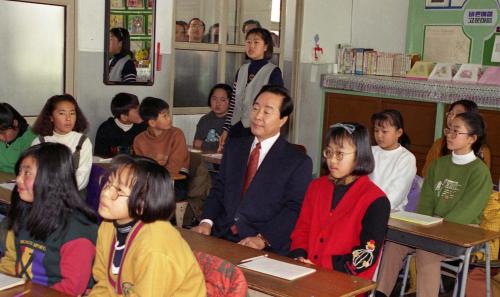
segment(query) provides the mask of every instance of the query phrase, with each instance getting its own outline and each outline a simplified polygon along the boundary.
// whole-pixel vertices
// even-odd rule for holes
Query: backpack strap
[[[73,165],[75,170],[78,169],[79,165],[80,156],[80,152],[82,148],[83,144],[87,139],[87,136],[84,134],[82,134],[76,147],[74,152],[72,156]]]

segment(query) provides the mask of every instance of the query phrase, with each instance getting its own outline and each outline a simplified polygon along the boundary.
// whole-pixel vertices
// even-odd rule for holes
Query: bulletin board
[[[456,63],[469,63],[500,66],[500,0],[410,0],[406,41],[406,49],[408,53],[419,53],[424,61]]]

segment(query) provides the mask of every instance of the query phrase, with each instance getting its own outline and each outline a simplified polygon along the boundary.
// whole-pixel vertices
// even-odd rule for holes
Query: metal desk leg
[[[460,290],[460,297],[465,297],[465,294],[467,279],[469,267],[470,257],[472,249],[472,247],[466,249],[463,268],[462,280]]]
[[[491,275],[491,264],[490,259],[491,261],[491,254],[490,247],[488,242],[486,242],[485,245],[485,252],[486,272],[486,280],[485,278],[486,284],[486,297],[490,297],[491,295],[490,289]]]

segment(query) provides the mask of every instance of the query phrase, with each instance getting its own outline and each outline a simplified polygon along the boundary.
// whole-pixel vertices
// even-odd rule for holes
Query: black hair
[[[118,173],[124,168],[129,168],[129,174],[133,174],[133,184],[130,195],[128,199],[128,206],[129,216],[134,219],[140,220],[146,223],[150,223],[159,220],[167,221],[171,219],[175,210],[175,197],[173,183],[167,170],[152,159],[144,157],[134,157],[127,155],[120,155],[113,158],[111,169],[111,173],[117,172]]]
[[[110,108],[112,113],[115,118],[119,118],[122,114],[127,116],[131,108],[137,108],[139,105],[139,101],[137,96],[129,93],[117,93],[113,98],[111,102]]]
[[[473,101],[465,99],[461,99],[463,100],[459,100],[452,103],[449,108],[448,111],[450,111],[457,105],[462,105],[466,111],[467,112],[478,112],[478,108],[477,104]]]
[[[401,114],[398,110],[390,109],[385,109],[384,111],[377,113],[373,114],[371,119],[373,127],[383,127],[385,123],[389,124],[397,129],[402,129],[403,132],[398,141],[402,146],[408,149],[410,144],[410,138],[406,133],[404,127],[404,122],[403,118]]]
[[[0,103],[0,131],[6,130],[10,128],[15,129],[19,129],[19,132],[22,132],[26,130],[28,126],[28,124],[24,117],[15,109],[11,105],[7,103]],[[17,125],[16,125],[14,121],[17,121]]]
[[[76,116],[76,121],[73,130],[74,131],[82,133],[87,129],[88,123],[75,98],[67,93],[62,95],[55,95],[49,98],[42,109],[33,126],[33,132],[39,135],[44,136],[53,135],[54,125],[51,119],[53,111],[54,111],[59,103],[64,102],[68,102],[73,104],[75,108]]]
[[[273,54],[273,49],[274,45],[271,33],[267,29],[261,28],[254,28],[247,32],[245,40],[246,38],[247,40],[249,36],[253,34],[258,35],[262,38],[265,44],[266,46],[267,44],[267,49],[264,54],[264,59],[268,60],[272,58]],[[248,56],[245,57],[248,59]]]
[[[25,202],[20,197],[16,187],[12,193],[12,204],[8,214],[8,227],[17,235],[22,228],[26,229],[35,240],[45,240],[58,228],[66,228],[72,213],[79,212],[92,222],[97,224],[97,215],[85,203],[78,191],[72,159],[72,153],[68,147],[59,143],[46,142],[31,147],[24,151],[17,162],[15,168],[16,175],[19,175],[21,162],[28,157],[33,158],[37,165],[37,171],[33,187],[34,198],[32,203]]]
[[[118,40],[122,42],[122,46],[120,52],[120,54],[125,55],[129,55],[133,61],[134,55],[130,48],[130,35],[127,29],[119,27],[118,27],[110,29],[110,33],[114,36],[118,39]]]
[[[245,21],[242,26],[242,32],[245,33],[245,31],[244,31],[246,26],[249,25],[256,25],[256,28],[260,28],[262,27],[259,21],[252,19],[248,19],[250,20]]]
[[[356,151],[355,155],[356,165],[351,175],[360,176],[370,174],[374,169],[375,163],[371,148],[369,133],[367,128],[357,123],[347,122],[333,125],[328,134],[326,141],[327,144],[331,142],[341,147],[346,140],[356,147]],[[351,133],[345,128],[340,125],[353,126],[355,130]]]
[[[188,25],[189,27],[188,23],[184,22],[186,21],[178,20],[180,21],[176,21],[176,25],[178,25],[183,26],[187,31]]]
[[[284,87],[277,85],[264,85],[254,99],[253,103],[255,104],[256,101],[259,96],[264,93],[267,92],[277,95],[281,96],[283,98],[280,107],[280,118],[289,117],[293,111],[294,105],[293,106],[293,101],[290,95],[289,94],[289,90]]]
[[[448,112],[449,112],[457,105],[462,105],[464,108],[466,112],[480,113],[477,104],[473,101],[465,99],[464,99],[453,102],[449,107]],[[443,138],[443,139],[440,152],[440,156],[444,156],[449,154],[450,150],[448,149],[447,144],[445,138]]]
[[[227,84],[221,83],[214,85],[210,91],[208,98],[208,104],[209,108],[211,105],[211,98],[216,89],[220,89],[224,90],[227,94],[228,102],[231,98],[232,92],[233,91],[231,86]]]
[[[139,107],[139,113],[142,119],[146,122],[150,120],[156,120],[158,116],[162,111],[166,109],[169,110],[169,104],[163,100],[158,98],[152,97],[147,97],[142,100],[142,101]]]
[[[476,112],[467,112],[459,114],[454,118],[458,118],[464,121],[465,125],[470,136],[476,135],[477,139],[472,145],[472,149],[477,157],[483,160],[484,158],[481,152],[481,146],[485,143],[486,139],[486,131],[484,122],[480,114]]]
[[[199,18],[195,17],[196,18],[193,18],[189,21],[188,26],[188,27],[190,26],[192,21],[197,20],[202,23],[204,31],[203,29],[203,33],[204,32],[206,28],[206,26],[204,22]]]

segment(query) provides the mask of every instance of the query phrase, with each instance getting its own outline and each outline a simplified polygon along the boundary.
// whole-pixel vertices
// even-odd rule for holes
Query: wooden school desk
[[[395,219],[390,219],[389,221],[386,239],[393,242],[421,249],[439,254],[453,257],[464,256],[464,261],[460,291],[460,296],[464,296],[465,292],[470,256],[474,247],[485,247],[486,273],[486,280],[487,296],[489,296],[490,280],[490,250],[487,242],[500,237],[500,232],[495,232],[472,226],[448,222],[444,222],[436,225],[427,227]]]
[[[0,203],[10,205],[11,201],[11,191],[7,189],[3,188],[0,187]],[[14,174],[0,172],[0,183],[5,183],[3,182],[11,181],[16,178]]]
[[[28,281],[23,285],[14,287],[0,292],[0,297],[42,297],[40,296],[47,297],[64,297],[71,296],[57,291],[48,287],[32,283]]]
[[[324,269],[318,267],[314,267],[317,271],[311,274],[293,281],[289,281],[281,279],[268,275],[248,270],[241,268],[244,274],[250,289],[272,296],[300,296],[308,297],[313,296],[317,297],[328,296],[355,296],[362,293],[369,292],[375,288],[375,283],[361,278],[338,272]],[[217,256],[237,265],[241,260],[256,256],[265,254],[266,252],[246,247],[224,240],[209,236],[202,235],[186,229],[177,228],[193,250],[202,252]],[[271,258],[290,263],[301,265],[300,263],[289,258],[274,254],[268,253]]]

